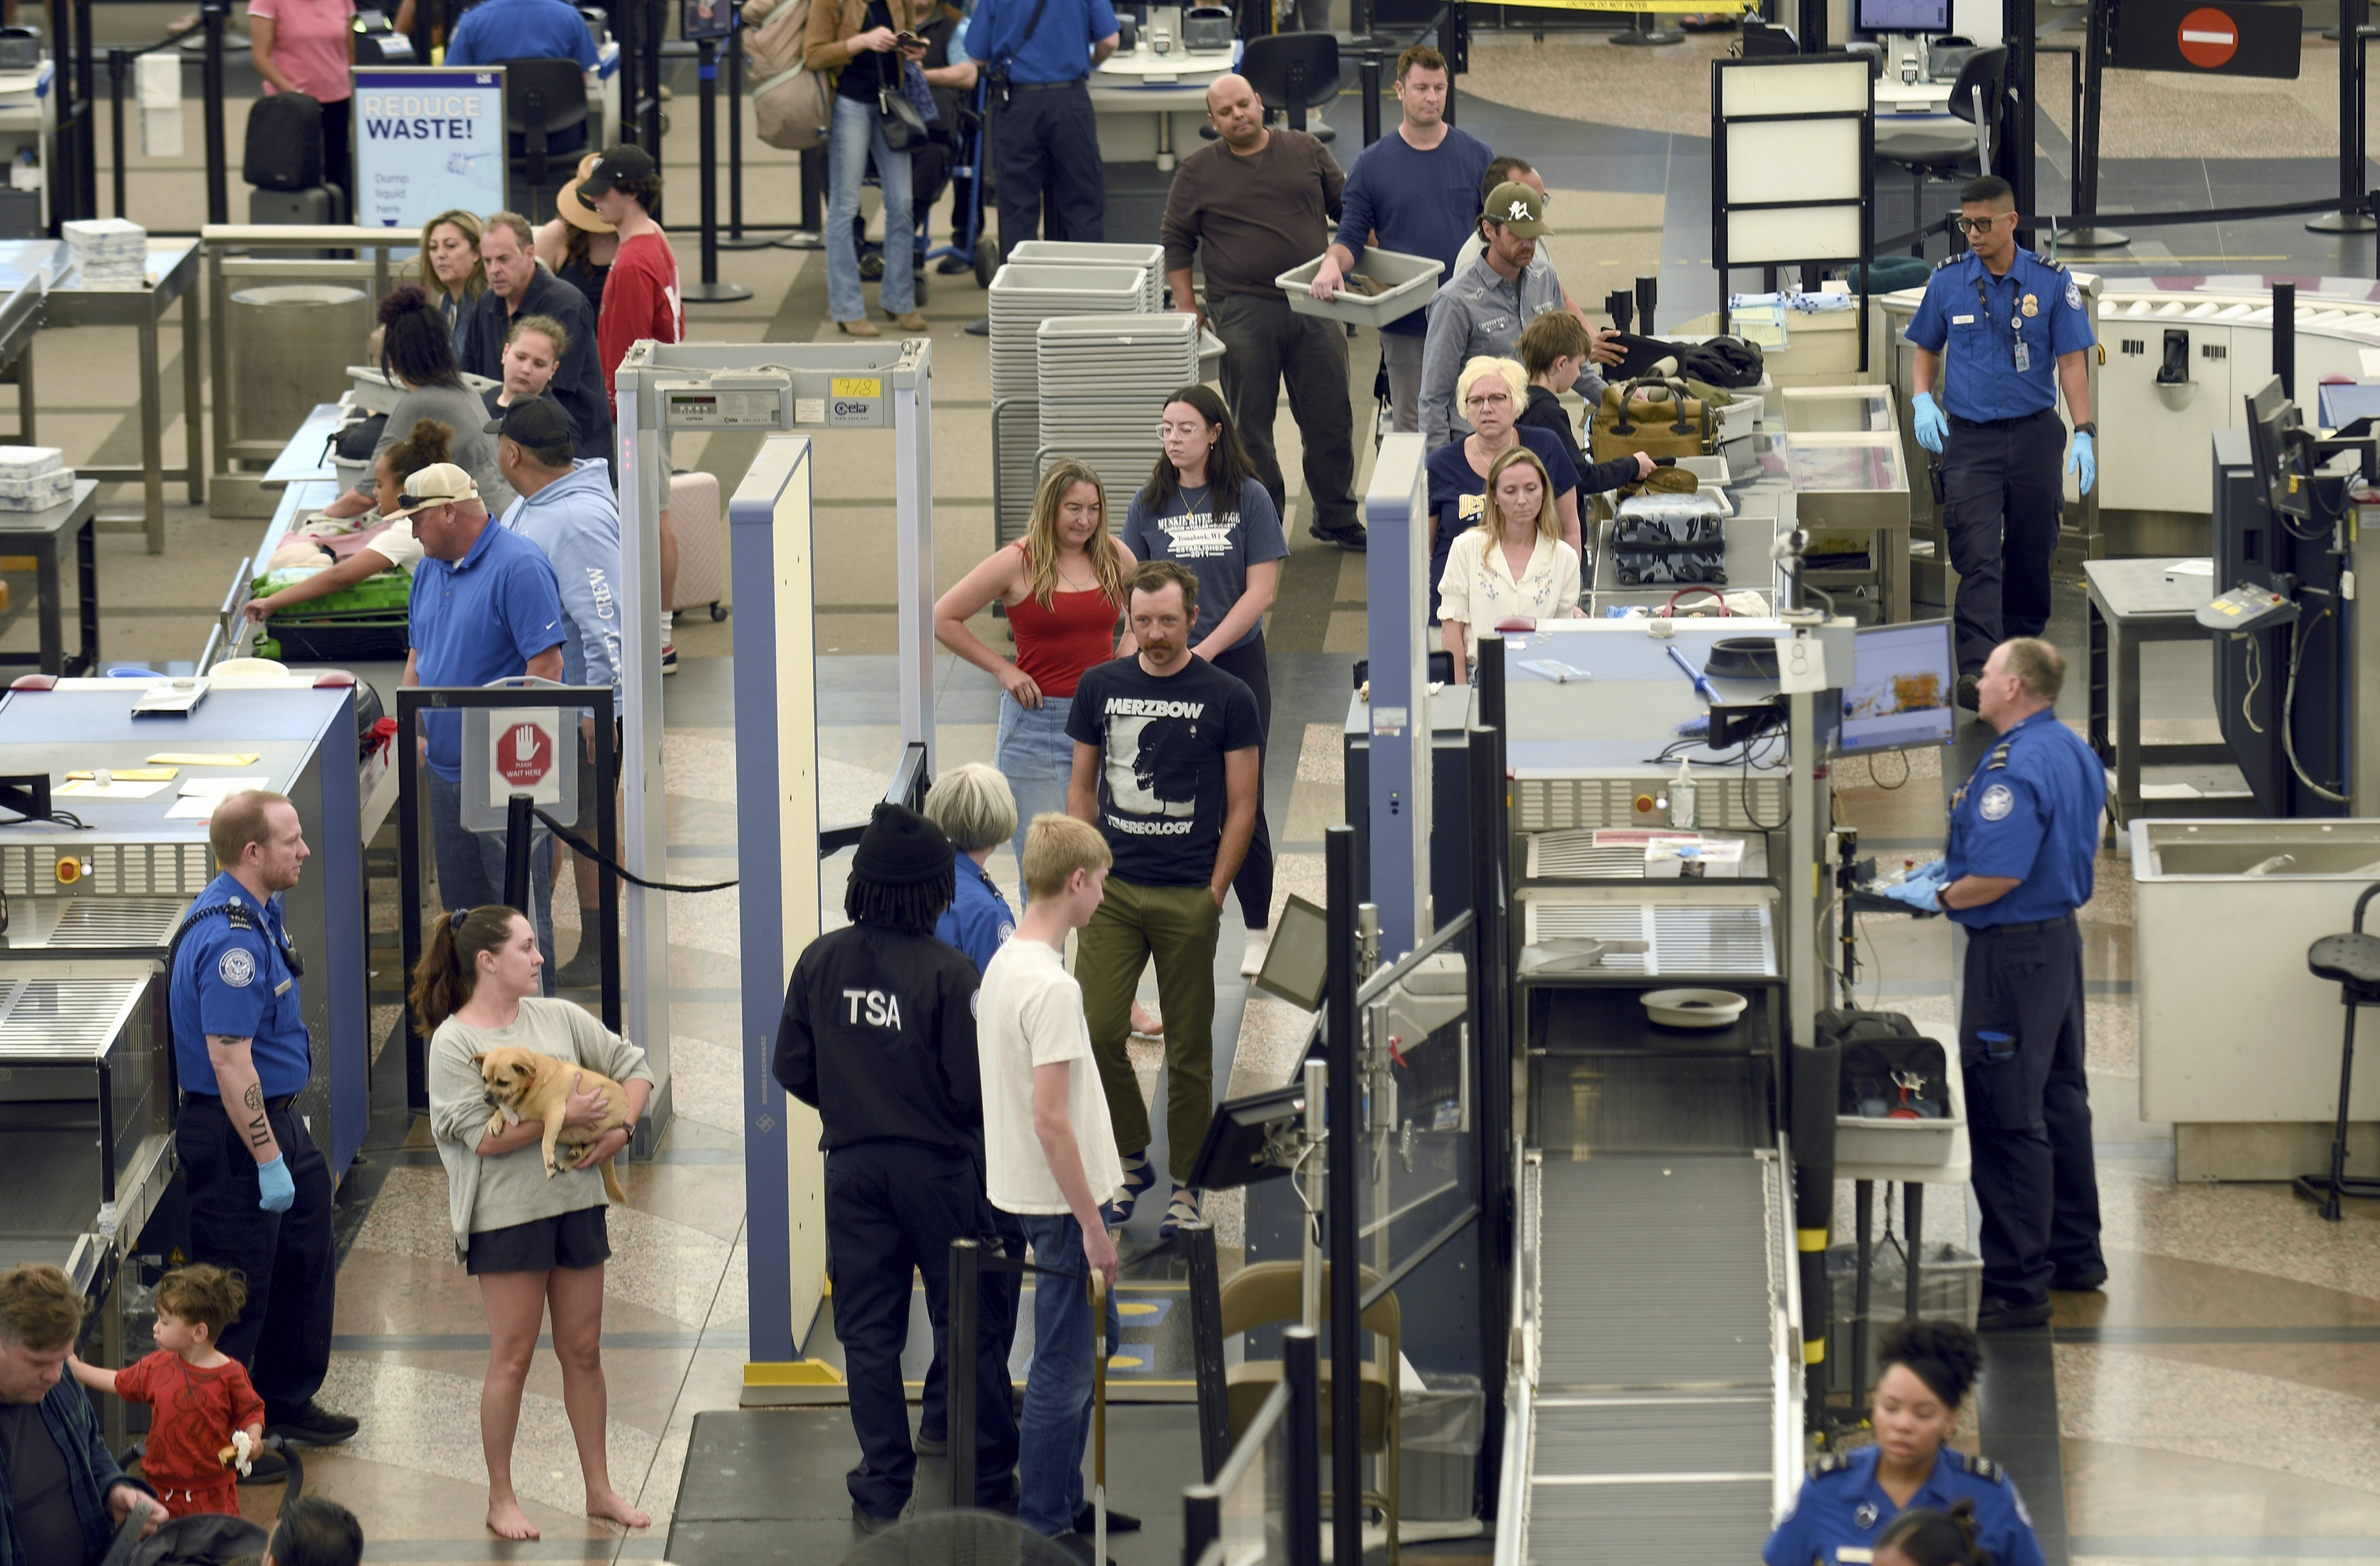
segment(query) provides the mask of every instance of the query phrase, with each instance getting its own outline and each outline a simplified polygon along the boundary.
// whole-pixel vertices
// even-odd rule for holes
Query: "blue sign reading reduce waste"
[[[505,208],[506,142],[503,68],[368,67],[354,71],[355,210],[358,224],[415,230],[439,212],[458,209],[484,214]]]

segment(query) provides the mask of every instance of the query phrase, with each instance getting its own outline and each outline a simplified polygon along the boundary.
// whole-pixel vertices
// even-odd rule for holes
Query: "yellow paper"
[[[177,773],[173,766],[156,766],[138,769],[112,769],[111,775],[115,781],[141,783],[172,781]],[[96,771],[91,770],[69,771],[66,776],[67,781],[96,780]]]
[[[183,766],[242,766],[253,764],[261,759],[260,753],[179,753],[168,752],[150,756],[146,759],[152,764],[168,764]]]

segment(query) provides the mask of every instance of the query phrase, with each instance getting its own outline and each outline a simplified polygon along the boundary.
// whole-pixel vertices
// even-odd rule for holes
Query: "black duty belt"
[[[1977,927],[1970,931],[1971,936],[1976,934],[2028,934],[2036,933],[2070,925],[2075,917],[2070,914],[2041,920]]]
[[[223,1101],[219,1095],[189,1091],[183,1095],[186,1103],[193,1103],[220,1106]],[[285,1111],[294,1107],[298,1095],[285,1095],[267,1099],[264,1103],[268,1111]]]
[[[1087,85],[1087,77],[1078,77],[1062,81],[1051,82],[1009,82],[1010,91],[1016,92],[1029,92],[1056,91]]]
[[[2052,408],[2046,407],[2036,411],[2009,419],[1991,420],[1975,420],[1954,415],[1948,416],[1951,427],[1970,430],[2008,431],[2017,429],[2051,415]]]

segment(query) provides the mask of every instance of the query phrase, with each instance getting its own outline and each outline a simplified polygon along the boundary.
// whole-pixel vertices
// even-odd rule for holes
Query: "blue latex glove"
[[[260,1166],[258,1170],[261,1188],[260,1208],[263,1210],[275,1213],[286,1212],[294,1203],[295,1186],[284,1157],[277,1157],[270,1162]]]
[[[1931,393],[1916,393],[1912,397],[1916,438],[1921,445],[1929,452],[1938,455],[1943,451],[1948,421]]]
[[[1884,889],[1882,895],[1890,900],[1900,903],[1918,912],[1936,913],[1942,911],[1938,897],[1941,881],[1913,874],[1900,882]]]
[[[1908,872],[1903,884],[1923,882],[1938,887],[1948,882],[1947,858],[1938,858],[1922,865]]]
[[[2088,494],[2095,482],[2095,443],[2094,436],[2087,432],[2078,431],[2073,435],[2066,472],[2077,476],[2078,494]]]

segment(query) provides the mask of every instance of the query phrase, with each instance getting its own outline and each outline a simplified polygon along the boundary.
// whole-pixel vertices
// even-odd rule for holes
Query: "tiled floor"
[[[1984,1397],[1986,1443],[2058,1478],[2034,1507],[2079,1561],[2380,1560],[2380,1211],[2361,1204],[2330,1227],[2277,1187],[2175,1185],[2170,1127],[2140,1123],[2131,1017],[2131,890],[2122,862],[2104,857],[2087,929],[2092,1076],[2112,1276],[2106,1294],[2062,1299],[2053,1344],[2009,1344]],[[658,1560],[696,1414],[735,1407],[747,1350],[737,932],[734,892],[677,901],[670,957],[676,1117],[655,1160],[628,1169],[608,1279],[609,1450],[615,1483],[657,1520],[634,1538],[586,1522],[553,1362],[542,1358],[530,1380],[516,1470],[542,1545],[500,1548],[486,1536],[474,1403],[486,1344],[475,1291],[451,1261],[442,1228],[443,1178],[418,1127],[370,1150],[375,1191],[343,1263],[331,1400],[365,1416],[361,1439],[308,1463],[309,1483],[358,1510],[381,1560]],[[1661,269],[1667,321],[1707,308],[1717,289],[1706,269],[1706,43],[1618,62],[1600,41],[1559,35],[1541,47],[1510,35],[1481,41],[1463,123],[1535,155],[1556,190],[1554,252],[1582,299]],[[830,818],[853,819],[878,790],[896,747],[881,713],[890,681],[889,561],[880,437],[843,436],[820,471],[821,785]],[[1362,563],[1297,538],[1270,627],[1279,707],[1267,790],[1281,856],[1279,891],[1319,899],[1321,832],[1341,817],[1340,734],[1349,658],[1364,649]],[[110,658],[189,658],[204,638],[208,611],[258,529],[175,506],[162,558],[122,531],[103,535],[101,597]],[[685,879],[734,873],[730,625],[694,616],[677,633],[686,669],[669,683],[669,865]],[[984,346],[956,329],[983,307],[971,280],[940,278],[927,307],[936,351],[938,579],[949,583],[990,548]],[[2206,144],[2169,144],[2144,120],[2107,146],[2107,200],[2142,209],[2324,187],[2328,165],[2270,161],[2276,146],[2245,124]],[[80,462],[130,460],[138,428],[121,379],[132,358],[129,333],[85,330],[43,340],[43,430]],[[694,330],[708,339],[808,342],[825,336],[823,264],[816,252],[726,252],[722,275],[756,288],[748,305],[698,310]],[[2309,236],[2293,222],[2143,231],[2133,265],[2215,256],[2260,270],[2363,274],[2372,241]],[[1930,1021],[1951,1016],[1949,935],[1941,923],[1875,918],[1864,932],[1862,993]],[[1895,791],[1859,774],[1839,778],[1840,812],[1880,854],[1930,856],[1941,834],[1939,774],[1922,767]],[[1305,1027],[1303,1014],[1247,991],[1232,972],[1221,984],[1220,1075],[1233,1093],[1279,1079]],[[944,755],[988,758],[993,712],[990,682],[945,661],[937,680]],[[196,133],[181,166],[135,157],[133,214],[163,227],[193,222]],[[795,187],[789,164],[747,138],[754,217],[789,216]],[[750,438],[680,442],[677,460],[734,476],[751,453]],[[2064,192],[2063,85],[2043,124],[2043,188]],[[2308,79],[2289,89],[2292,137],[2328,113],[2310,42]],[[16,577],[0,648],[31,646],[30,578]],[[176,335],[164,336],[168,450],[181,438]],[[1969,1215],[1942,1199],[1928,1205],[1928,1236],[1963,1240]],[[692,167],[690,106],[672,132],[673,173]],[[1374,347],[1353,346],[1354,399],[1365,407]],[[2079,640],[2079,592],[2067,592],[2053,636]],[[1127,1566],[1156,1566],[1156,1547],[1124,1537],[1114,1551]],[[1226,1196],[1213,1216],[1234,1243],[1240,1209]],[[1295,480],[1296,431],[1283,419],[1282,465]],[[565,893],[560,943],[568,951],[579,921]],[[101,34],[136,12],[110,6]]]

